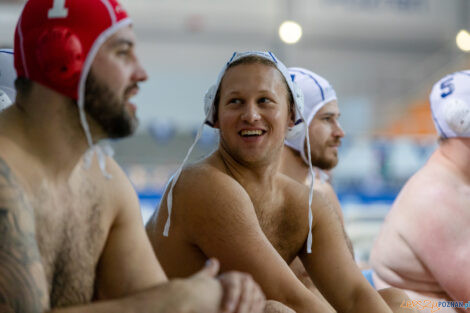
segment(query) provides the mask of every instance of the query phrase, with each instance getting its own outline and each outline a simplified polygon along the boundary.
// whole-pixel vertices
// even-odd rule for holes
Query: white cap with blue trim
[[[293,135],[287,138],[285,142],[286,145],[300,152],[300,154],[305,163],[308,164],[308,157],[305,151],[305,143],[306,133],[304,128],[308,128],[316,113],[326,104],[334,100],[337,100],[336,94],[330,83],[323,77],[306,69],[300,68],[289,68],[289,73],[293,80],[301,89],[304,95],[304,100],[303,115],[305,118],[306,123],[303,123],[295,127],[293,131]]]
[[[465,70],[448,75],[435,83],[430,94],[430,101],[433,120],[436,128],[440,136],[444,138],[461,137],[470,137],[470,70]]]
[[[14,83],[17,76],[14,66],[14,57],[12,49],[0,49],[0,111],[4,109],[15,101],[16,95],[16,90],[14,86]]]

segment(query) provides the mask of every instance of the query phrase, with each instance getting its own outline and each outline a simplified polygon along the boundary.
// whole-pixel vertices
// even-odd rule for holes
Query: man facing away
[[[279,169],[284,141],[288,129],[300,120],[302,94],[292,81],[284,65],[269,52],[248,52],[234,54],[222,71],[215,85],[210,88],[205,100],[206,110],[206,122],[220,131],[219,148],[205,159],[193,165],[178,170],[163,198],[160,210],[152,216],[147,225],[147,232],[164,269],[170,277],[181,277],[194,273],[208,257],[216,257],[220,260],[222,271],[237,270],[249,272],[261,286],[268,299],[279,301],[297,312],[331,312],[329,308],[302,284],[287,265],[298,255],[315,283],[335,309],[341,312],[392,312],[370,285],[356,266],[346,244],[340,220],[321,192],[314,191],[311,209],[313,219],[309,225],[309,191],[307,187],[280,173]]]
[[[408,180],[400,192],[387,216],[372,250],[371,261],[374,271],[374,281],[377,286],[393,286],[405,289],[412,300],[430,300],[434,301],[449,300],[467,302],[470,298],[470,245],[469,241],[470,233],[470,138],[470,70],[448,74],[434,85],[430,95],[430,101],[433,120],[440,138],[438,146],[425,165]],[[464,312],[463,308],[446,308],[444,312]]]
[[[230,306],[246,306],[238,312],[261,312],[264,301],[258,286],[245,274],[231,273],[216,280],[218,262],[212,259],[202,271],[188,279],[169,282],[153,253],[142,223],[137,196],[125,174],[96,142],[104,138],[117,138],[130,135],[137,127],[136,108],[129,99],[138,92],[138,84],[148,77],[135,55],[135,39],[130,20],[121,5],[114,0],[31,0],[26,3],[18,23],[15,35],[15,65],[18,75],[16,82],[17,95],[15,103],[0,113],[0,312],[158,312],[218,312]],[[243,293],[246,288],[251,292],[248,296]]]

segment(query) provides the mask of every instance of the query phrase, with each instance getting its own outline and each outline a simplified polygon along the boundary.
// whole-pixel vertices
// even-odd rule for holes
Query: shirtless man
[[[169,277],[180,277],[194,273],[210,256],[220,259],[222,271],[239,270],[249,272],[261,286],[268,299],[275,299],[300,313],[309,312],[332,312],[329,308],[304,286],[296,277],[287,265],[298,255],[315,283],[335,309],[341,312],[392,312],[385,303],[365,279],[355,264],[347,247],[339,218],[320,192],[315,192],[311,209],[313,213],[313,245],[309,241],[309,188],[282,174],[278,170],[286,133],[300,118],[299,106],[302,101],[302,95],[292,82],[285,66],[270,53],[260,52],[250,52],[234,55],[223,69],[215,86],[211,87],[206,97],[207,122],[220,130],[220,143],[218,149],[204,160],[183,169],[179,178],[178,170],[173,179],[174,189],[169,188],[165,194],[158,215],[152,216],[147,225],[147,231],[158,257]],[[168,202],[172,211],[168,220]]]
[[[282,154],[280,172],[309,187],[311,178],[306,152],[307,148],[305,132],[301,131],[303,127],[308,127],[311,155],[311,161],[316,171],[314,188],[323,192],[330,202],[335,202],[334,207],[343,225],[343,216],[339,201],[332,187],[326,180],[326,174],[323,170],[330,170],[338,164],[338,148],[345,134],[338,121],[340,114],[335,91],[329,82],[317,74],[302,68],[289,68],[289,73],[298,86],[302,89],[304,96],[304,102],[303,115],[306,122],[295,127],[300,128],[295,135],[286,140]],[[298,278],[313,292],[318,292],[308,274],[305,270],[299,258],[295,258],[290,266]],[[351,242],[345,233],[348,246],[353,255],[353,250]]]
[[[430,95],[430,101],[433,120],[440,137],[439,146],[424,166],[408,180],[395,201],[388,215],[372,250],[371,261],[374,271],[374,281],[377,286],[395,286],[406,290],[412,300],[430,299],[435,300],[453,300],[467,302],[470,298],[470,273],[468,269],[470,265],[470,214],[468,210],[470,203],[470,71],[462,71],[444,77],[434,85]],[[449,313],[456,310],[447,308]]]
[[[289,68],[289,72],[293,79],[302,90],[304,95],[304,103],[303,113],[309,133],[312,165],[316,167],[314,188],[322,192],[325,196],[334,206],[343,226],[344,233],[350,252],[354,256],[352,244],[344,229],[344,223],[342,211],[336,194],[326,178],[327,174],[323,172],[333,169],[338,163],[338,149],[345,134],[339,123],[340,112],[335,91],[327,80],[317,74],[302,68]],[[300,131],[286,140],[281,159],[281,172],[299,182],[308,185],[311,177],[306,152],[305,132]],[[296,258],[290,265],[297,277],[312,291],[318,294],[318,290],[313,283],[300,260]],[[403,300],[407,298],[403,292],[394,288],[387,288],[377,291],[391,307],[399,306]]]
[[[148,77],[134,54],[135,37],[126,13],[115,0],[70,0],[66,1],[30,0],[26,4],[18,23],[15,35],[15,65],[18,75],[16,82],[17,96],[15,103],[0,113],[0,312],[97,312],[217,312],[221,309],[227,312],[262,312],[263,297],[256,284],[246,274],[232,273],[215,280],[219,263],[214,259],[201,271],[189,279],[168,281],[153,252],[142,223],[137,196],[126,176],[116,163],[94,144],[100,139],[130,135],[136,127],[135,106],[128,100],[138,92],[138,84]]]
[[[11,104],[14,100],[16,96],[16,92],[14,86],[14,82],[16,75],[13,64],[13,50],[9,49],[0,49],[0,111],[1,111]]]

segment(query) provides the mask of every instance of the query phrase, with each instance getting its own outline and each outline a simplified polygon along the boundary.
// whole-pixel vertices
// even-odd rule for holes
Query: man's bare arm
[[[344,217],[339,200],[332,186],[327,182],[321,183],[321,182],[316,185],[315,190],[319,191],[324,195],[335,211],[340,219],[344,234],[345,239],[352,256],[354,259],[354,251],[352,243],[344,228]]]
[[[47,285],[39,251],[35,236],[35,229],[34,210],[28,202],[22,189],[19,185],[12,172],[4,160],[0,158],[0,312],[43,312],[49,308],[49,301]]]
[[[144,227],[137,195],[128,179],[119,166],[110,158],[107,163],[110,172],[113,176],[112,180],[104,180],[107,197],[116,213],[111,225],[104,249],[101,255],[97,272],[97,280],[96,287],[98,299],[110,299],[117,298],[132,294],[167,281],[166,276],[154,253]]]
[[[307,254],[304,249],[300,257],[305,267],[315,284],[328,301],[332,304],[335,309],[340,312],[392,312],[379,295],[366,280],[352,258],[344,238],[344,234],[339,217],[332,206],[321,193],[315,193],[313,208],[314,216],[313,239],[312,254]]]
[[[250,273],[263,290],[267,298],[279,301],[289,306],[299,312],[325,312],[329,311],[320,300],[307,290],[295,276],[287,264],[271,244],[261,229],[251,200],[242,187],[228,179],[216,173],[214,178],[209,172],[202,176],[194,175],[195,182],[183,177],[179,182],[183,188],[176,191],[186,195],[174,202],[174,211],[185,216],[185,230],[188,240],[202,250],[205,255],[218,258],[221,262],[223,270],[234,270]],[[199,177],[206,177],[203,185],[195,183]],[[191,189],[186,191],[184,185]]]
[[[219,313],[222,286],[215,278],[218,272],[219,267],[217,262],[212,262],[188,279],[176,279],[127,297],[115,300],[101,301],[86,305],[53,310],[48,313],[146,313]]]

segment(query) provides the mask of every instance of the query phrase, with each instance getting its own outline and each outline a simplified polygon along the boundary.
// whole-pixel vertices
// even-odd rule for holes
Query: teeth
[[[241,133],[242,136],[257,136],[262,135],[262,130],[242,130]]]

